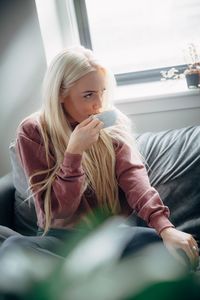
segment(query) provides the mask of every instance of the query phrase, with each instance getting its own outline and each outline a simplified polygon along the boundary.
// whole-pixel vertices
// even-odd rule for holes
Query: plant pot
[[[199,84],[199,73],[189,73],[185,74],[185,76],[187,83],[188,88],[198,88]]]

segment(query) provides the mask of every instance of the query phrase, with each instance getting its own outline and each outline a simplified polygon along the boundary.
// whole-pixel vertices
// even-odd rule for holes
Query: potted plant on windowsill
[[[188,47],[185,52],[185,57],[188,62],[188,66],[184,73],[186,80],[188,88],[195,88],[199,87],[200,83],[200,57],[198,53],[197,48],[195,44],[192,43],[188,45]]]
[[[198,49],[197,51],[197,46],[192,43],[188,45],[188,46],[184,51],[185,60],[187,64],[187,65],[186,69],[182,70],[177,69],[173,67],[168,70],[161,71],[161,80],[169,80],[180,79],[185,78],[187,83],[188,88],[196,88],[200,87],[200,57]]]
[[[193,64],[193,66],[185,70],[184,74],[185,74],[186,81],[188,86],[188,88],[195,88],[199,87],[200,81],[200,67],[198,66],[194,66]]]

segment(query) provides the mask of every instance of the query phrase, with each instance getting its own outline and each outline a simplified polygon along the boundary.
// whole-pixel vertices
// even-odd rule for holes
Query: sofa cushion
[[[11,228],[13,227],[13,216],[14,198],[15,188],[14,188],[12,180],[12,176],[11,173],[8,174],[0,178],[0,224]]]
[[[185,174],[192,169],[194,165],[198,164],[200,160],[200,126],[194,126],[178,129],[169,130],[156,133],[150,132],[145,133],[137,136],[137,140],[138,146],[147,164],[147,168],[149,175],[150,180],[152,185],[157,186],[162,183],[163,184],[170,181],[175,179]]]
[[[28,189],[28,182],[25,174],[17,156],[16,152],[15,143],[11,142],[9,149],[10,157],[12,168],[13,183],[15,188],[15,192],[14,215],[14,221],[13,219],[14,226],[13,226],[16,231],[24,235],[34,235],[37,231],[37,221],[34,204],[34,201],[32,197],[30,197],[30,193]]]

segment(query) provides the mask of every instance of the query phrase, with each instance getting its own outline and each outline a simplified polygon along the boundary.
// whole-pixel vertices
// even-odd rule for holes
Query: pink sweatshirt
[[[128,216],[134,211],[152,227],[159,233],[165,228],[170,227],[174,227],[169,220],[169,210],[162,202],[157,191],[150,185],[149,179],[144,165],[137,157],[131,158],[132,157],[130,148],[125,144],[119,143],[115,150],[116,152],[116,176],[119,187],[125,194],[125,199],[120,199],[121,209],[121,215]],[[68,229],[73,228],[76,223],[87,213],[97,207],[97,202],[95,193],[88,189],[84,192],[81,191],[85,180],[85,174],[81,163],[82,159],[82,155],[76,154],[66,153],[63,161],[52,185],[51,196],[52,219],[51,228],[64,228]],[[19,126],[17,133],[16,143],[18,155],[27,178],[37,171],[47,169],[47,165],[44,146],[38,124],[36,119],[30,117]],[[36,212],[38,220],[38,226],[44,228],[45,219],[44,210],[44,192],[39,192],[34,197]],[[54,164],[55,158],[52,153],[49,157],[51,168]],[[34,178],[34,182],[39,182],[45,177],[41,175]]]

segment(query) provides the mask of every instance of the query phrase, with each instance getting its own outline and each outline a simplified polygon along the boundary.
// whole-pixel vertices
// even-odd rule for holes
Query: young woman
[[[37,247],[55,252],[57,247],[66,237],[66,233],[71,232],[80,221],[88,222],[87,214],[93,212],[98,208],[112,215],[122,215],[129,216],[133,210],[154,229],[137,229],[138,236],[135,240],[135,250],[138,244],[141,246],[161,238],[168,249],[173,253],[177,249],[182,249],[187,255],[193,265],[198,261],[198,246],[192,235],[176,230],[169,220],[169,210],[162,202],[156,190],[151,186],[144,166],[132,139],[128,119],[119,111],[116,125],[103,129],[103,123],[93,116],[113,107],[111,102],[113,82],[113,75],[95,59],[91,51],[82,47],[64,50],[55,57],[47,71],[44,82],[43,93],[43,105],[40,111],[26,118],[20,125],[17,132],[16,144],[19,158],[29,180],[31,190],[34,197],[36,211],[38,220],[39,236],[35,237],[27,237],[19,236],[8,238],[3,246],[22,244],[33,248]],[[120,197],[120,191],[124,193],[125,197]],[[131,244],[134,252],[134,239]]]

